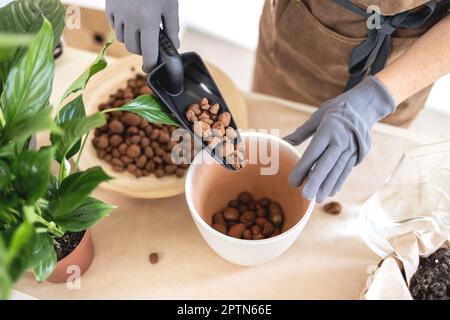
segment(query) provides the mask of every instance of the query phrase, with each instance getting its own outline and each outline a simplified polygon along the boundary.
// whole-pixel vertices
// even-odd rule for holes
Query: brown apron
[[[256,59],[253,87],[254,91],[316,106],[342,93],[349,78],[348,62],[351,51],[367,39],[367,23],[366,18],[358,15],[329,0],[266,0],[260,24],[260,36]],[[419,92],[398,106],[397,110],[381,121],[398,126],[408,126],[423,107],[432,86]],[[386,65],[398,58],[422,35],[436,23],[436,19],[431,19],[420,28],[414,29],[398,29],[393,35],[392,45]],[[353,0],[359,6],[366,7],[372,4],[379,6],[383,15],[393,15],[418,8],[428,1],[422,0],[401,0],[397,1],[379,0]]]

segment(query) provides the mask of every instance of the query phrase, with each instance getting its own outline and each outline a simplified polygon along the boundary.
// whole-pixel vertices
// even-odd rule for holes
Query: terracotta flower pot
[[[91,236],[90,231],[87,229],[81,241],[75,249],[67,256],[61,260],[57,262],[56,267],[52,274],[48,277],[47,281],[54,283],[65,283],[70,276],[71,280],[80,276],[86,272],[90,266],[93,260],[94,254],[94,245]]]

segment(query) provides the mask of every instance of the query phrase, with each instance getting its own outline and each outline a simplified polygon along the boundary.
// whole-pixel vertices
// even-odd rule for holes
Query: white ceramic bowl
[[[300,188],[294,188],[289,185],[288,180],[289,174],[300,158],[299,152],[289,144],[280,138],[266,134],[251,132],[241,133],[247,147],[247,159],[252,152],[248,145],[250,141],[256,142],[256,152],[267,151],[260,146],[266,146],[270,154],[278,153],[276,149],[279,149],[279,161],[272,161],[279,164],[278,174],[268,175],[261,175],[261,167],[266,167],[261,162],[265,163],[263,157],[258,156],[254,164],[249,164],[238,173],[229,171],[214,162],[206,152],[202,151],[194,160],[188,172],[186,179],[186,198],[192,216],[203,238],[214,251],[229,262],[244,266],[254,266],[266,263],[276,258],[288,249],[299,236],[310,217],[313,210],[315,201],[309,202],[302,197]],[[257,199],[268,197],[280,203],[284,210],[285,218],[281,234],[272,238],[261,240],[245,240],[229,237],[217,231],[210,226],[213,214],[225,208],[229,200],[236,198],[243,190],[252,193]],[[254,142],[250,147],[255,148]],[[202,160],[207,159],[206,163]]]

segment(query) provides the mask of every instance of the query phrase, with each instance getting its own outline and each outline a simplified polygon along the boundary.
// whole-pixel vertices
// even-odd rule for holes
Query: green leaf
[[[6,61],[12,58],[19,47],[26,47],[29,45],[33,38],[32,36],[23,34],[0,33],[0,61]]]
[[[64,27],[65,11],[64,7],[59,0],[17,0],[0,9],[0,32],[5,33],[36,34],[40,29],[45,18],[51,23],[53,31],[52,34],[52,49],[59,43]],[[11,67],[15,65],[25,53],[25,49],[18,49],[9,60],[0,65],[0,83],[4,82]]]
[[[45,199],[50,200],[54,200],[58,198],[59,193],[58,189],[59,187],[59,183],[57,178],[52,172],[51,174],[46,197],[45,198]]]
[[[3,108],[1,104],[1,99],[0,101],[0,139],[1,137],[1,128],[4,127],[5,123],[5,120],[3,114]],[[2,83],[0,81],[0,99],[1,97],[1,95],[3,87]]]
[[[13,224],[16,220],[16,218],[9,212],[7,212],[8,207],[6,204],[2,203],[5,200],[0,198],[0,223],[4,225],[9,225]],[[1,227],[0,229],[1,231]]]
[[[165,124],[177,126],[180,126],[179,122],[173,118],[167,110],[165,106],[156,97],[148,95],[142,95],[130,102],[120,108],[114,109],[114,111],[126,111],[137,114],[152,123],[159,124]]]
[[[15,153],[16,149],[15,146],[16,145],[12,142],[8,144],[3,146],[0,146],[0,156],[1,158],[5,158],[12,157]]]
[[[82,172],[74,173],[63,180],[60,186],[58,199],[50,201],[49,209],[50,213],[55,221],[60,218],[64,217],[69,213],[73,211],[80,206],[80,205],[97,187],[100,183],[108,181],[111,179],[100,167],[94,167]]]
[[[34,34],[39,31],[45,18],[51,23],[53,30],[52,36],[54,45],[55,46],[59,43],[64,27],[65,11],[64,7],[59,0],[17,0],[0,9],[0,31],[8,33]]]
[[[82,95],[79,95],[79,96],[70,102],[60,110],[58,119],[57,120],[57,125],[61,125],[71,120],[76,119],[84,118],[86,115],[83,99]]]
[[[1,236],[0,239],[0,300],[4,300],[8,298],[11,290],[12,282],[9,274],[7,262],[7,249]]]
[[[17,122],[15,126],[9,128],[7,132],[4,137],[4,141],[15,141],[17,142],[21,140],[24,142],[29,139],[33,135],[42,131],[56,129],[55,125],[51,117],[51,108],[47,107],[38,111],[31,117],[22,119],[21,121]],[[21,149],[21,146],[18,147]]]
[[[55,222],[61,227],[65,230],[73,232],[77,232],[85,230],[89,228],[99,221],[102,218],[110,213],[114,208],[114,207],[104,203],[94,198],[88,197],[83,201],[79,207],[72,211],[62,216],[55,218]]]
[[[67,122],[76,119],[82,119],[86,117],[85,109],[82,95],[80,95],[70,102],[64,107],[61,110],[57,119],[57,124],[62,125]],[[77,154],[81,147],[82,139],[79,139],[71,149],[67,153],[66,158],[69,159],[73,157],[73,156]]]
[[[77,144],[80,139],[91,130],[102,126],[106,123],[106,119],[103,113],[96,113],[88,117],[80,118],[76,118],[63,123],[61,127],[64,133],[63,135],[52,135],[51,139],[53,144],[53,145],[57,145],[56,158],[60,163],[71,153],[73,152],[73,149]]]
[[[27,268],[29,266],[32,255],[33,254],[34,242],[36,235],[33,227],[30,223],[26,222],[22,222],[18,228],[12,232],[10,239],[7,242],[7,246],[6,263],[8,267],[9,273],[12,281],[16,281],[20,276]]]
[[[40,282],[44,281],[48,278],[55,268],[57,261],[57,257],[54,248],[53,244],[53,240],[49,234],[45,233],[43,234],[37,234],[35,241],[32,258],[28,267],[32,267],[36,280]]]
[[[20,137],[16,139],[14,139],[5,145],[4,146],[0,146],[0,158],[9,159],[7,158],[11,159],[15,157],[16,155],[20,154],[25,147],[28,149],[34,150],[35,148],[35,142],[33,142],[32,137],[26,138]],[[58,132],[56,129],[60,130],[57,126],[54,131]]]
[[[1,147],[0,148],[0,157],[3,158],[12,158],[21,152],[22,149],[19,148],[18,145],[23,145],[27,142],[23,140],[18,140],[20,141],[11,141],[7,144]]]
[[[12,179],[11,171],[8,165],[4,161],[0,160],[0,192],[3,192],[5,188],[9,185]]]
[[[47,108],[52,89],[52,85],[54,73],[54,62],[52,54],[52,30],[49,22],[45,20],[40,31],[33,40],[27,52],[19,63],[11,69],[5,84],[3,92],[1,96],[0,102],[2,106],[3,115],[6,123],[3,132],[4,137],[11,138],[11,133],[17,126],[33,117],[43,109]]]
[[[22,152],[13,162],[12,170],[15,176],[14,184],[15,190],[27,203],[33,203],[45,194],[46,194],[51,174],[51,164],[53,157],[53,149],[49,148],[43,148],[38,151],[27,150]]]
[[[65,100],[70,94],[75,93],[81,90],[84,90],[89,81],[94,75],[103,70],[107,67],[106,55],[106,51],[113,42],[114,40],[114,36],[112,32],[110,37],[105,43],[99,54],[96,59],[85,72],[83,72],[77,80],[69,87],[61,98],[61,101]]]
[[[0,32],[0,48],[9,48],[26,47],[31,43],[34,37],[33,35],[28,34],[12,33],[8,33]]]

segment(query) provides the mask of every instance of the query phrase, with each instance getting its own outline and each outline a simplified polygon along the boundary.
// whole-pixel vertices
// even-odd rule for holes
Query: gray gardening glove
[[[352,89],[331,100],[324,103],[311,117],[308,121],[284,139],[294,145],[299,145],[313,135],[312,141],[289,177],[290,184],[298,188],[304,181],[303,196],[311,201],[315,195],[318,202],[322,202],[329,196],[334,196],[340,189],[354,166],[360,163],[368,152],[371,143],[370,130],[377,121],[394,111],[396,107],[394,100],[381,83],[376,77],[371,76]]]
[[[106,0],[106,13],[111,25],[115,29],[117,39],[121,42],[125,43],[126,47],[129,51],[143,56],[144,63],[143,68],[144,72],[149,72],[157,64],[159,48],[158,42],[160,26],[161,22],[167,34],[173,42],[177,50],[180,44],[178,36],[179,31],[178,0]]]

